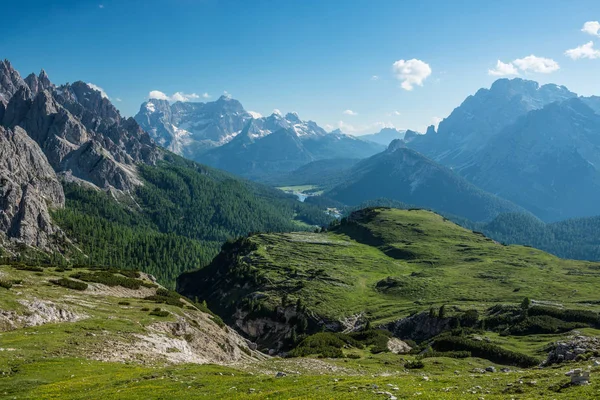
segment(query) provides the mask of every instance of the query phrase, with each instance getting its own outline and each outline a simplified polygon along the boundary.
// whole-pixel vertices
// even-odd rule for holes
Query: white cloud
[[[520,59],[516,59],[513,63],[523,72],[545,73],[545,74],[554,72],[560,69],[559,64],[555,61],[548,58],[538,57],[534,55],[531,55]]]
[[[393,65],[393,71],[397,79],[401,81],[401,87],[404,89],[409,91],[413,89],[415,85],[422,86],[425,79],[431,75],[432,71],[431,67],[426,63],[417,59],[403,60],[396,61]]]
[[[595,42],[591,41],[587,43],[576,48],[567,50],[564,54],[574,60],[577,60],[582,58],[595,59],[600,58],[600,50],[594,48],[594,43]]]
[[[173,101],[178,101],[185,102],[190,101],[196,99],[198,99],[200,96],[195,93],[190,94],[186,94],[182,92],[177,92],[175,93],[174,93],[172,97],[171,97]]]
[[[201,97],[195,93],[188,94],[181,92],[177,92],[170,96],[166,95],[165,93],[157,90],[154,90],[150,92],[148,97],[151,99],[165,100],[173,102],[177,102],[178,101],[183,102],[187,102]]]
[[[122,99],[117,97],[116,99],[115,97],[115,101],[120,102],[122,102]]]
[[[373,75],[371,78],[372,81],[375,81],[379,80],[379,76],[377,75]]]
[[[154,90],[149,93],[149,98],[151,99],[166,100],[170,100],[169,96],[162,92],[157,90]]]
[[[402,115],[399,111],[395,110],[393,111],[392,112],[387,114],[388,117],[398,116]]]
[[[582,32],[584,32],[594,36],[600,36],[600,22],[598,21],[589,21],[584,24],[584,25],[582,29]]]
[[[368,134],[374,133],[384,128],[395,128],[394,124],[387,122],[375,122],[370,124],[360,125],[354,125],[346,123],[340,120],[335,127],[341,130],[342,132],[355,135]],[[333,130],[334,126],[328,124],[326,126],[329,130]]]
[[[343,110],[343,114],[351,116],[355,116],[359,114],[349,109],[348,109],[344,111]]]
[[[263,114],[261,114],[257,112],[251,111],[246,112],[252,116],[252,118],[256,119],[264,117],[261,115]]]
[[[100,87],[92,83],[87,83],[87,84],[90,88],[99,92],[103,98],[109,99],[109,98],[106,92]]]
[[[101,10],[102,8],[103,10],[104,6],[103,4],[99,4],[98,6]]]
[[[432,124],[435,126],[436,132],[440,123],[443,119],[444,118],[438,117],[433,117],[432,120]]]
[[[498,60],[495,68],[493,69],[488,70],[488,74],[492,76],[503,76],[518,75],[519,73],[517,69],[512,62],[506,63],[501,62],[503,61]]]
[[[210,93],[205,92],[202,96],[203,98],[207,99],[211,97],[209,94]]]

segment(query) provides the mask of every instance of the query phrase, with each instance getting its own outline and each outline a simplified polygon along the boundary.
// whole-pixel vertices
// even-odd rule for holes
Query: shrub
[[[167,311],[158,308],[148,313],[151,315],[161,317],[165,317],[169,316],[170,313]]]
[[[0,280],[0,287],[7,289],[13,288],[11,287],[13,286],[12,282],[11,282],[4,280]]]
[[[461,326],[468,327],[472,327],[476,325],[479,319],[479,314],[477,310],[468,310],[460,316],[460,322]]]
[[[435,340],[433,346],[435,350],[443,352],[450,351],[467,351],[471,352],[472,356],[477,357],[484,358],[497,363],[502,364],[513,365],[526,368],[538,365],[539,361],[535,358],[524,354],[511,351],[490,343],[474,341],[464,337],[456,336],[445,336]]]
[[[148,307],[145,307],[141,308],[141,311],[148,312],[146,311],[150,311],[150,309]]]
[[[133,270],[118,270],[118,273],[126,277],[134,279],[138,279],[141,277],[141,273],[139,271]]]
[[[120,286],[131,289],[136,290],[140,288],[142,281],[137,279],[128,278],[121,276],[115,275],[111,272],[107,271],[100,271],[98,272],[89,273],[83,272],[78,272],[71,275],[72,278],[79,279],[88,282],[93,282],[102,284],[113,287],[116,286]]]
[[[155,295],[145,297],[145,300],[149,300],[158,303],[162,303],[171,305],[179,307],[183,307],[184,305],[179,294],[175,292],[167,290],[168,289],[158,288]]]
[[[62,279],[53,280],[49,281],[52,283],[70,289],[82,291],[87,289],[88,285],[85,283],[66,278],[60,278]]]
[[[433,351],[429,351],[420,355],[420,358],[425,358],[444,357],[460,359],[468,358],[471,357],[471,352],[467,351],[453,351],[443,352]]]
[[[408,369],[420,369],[424,368],[425,365],[424,364],[421,360],[416,360],[412,361],[409,361],[404,364],[404,367]]]
[[[35,272],[42,272],[45,270],[44,269],[38,266],[34,266],[22,264],[18,264],[13,266],[15,269],[19,270]]]
[[[294,357],[303,357],[311,355],[317,355],[321,357],[336,358],[343,358],[344,355],[341,349],[347,344],[336,333],[326,332],[320,332],[304,339],[296,348],[289,352],[289,356]]]
[[[553,307],[541,306],[534,306],[529,309],[529,316],[548,316],[568,322],[578,322],[597,325],[599,321],[599,314],[593,311],[582,310],[566,309],[561,309]]]
[[[118,302],[118,306],[119,305],[129,306],[130,304],[130,302],[126,301],[122,301]]]
[[[553,317],[545,315],[540,315],[536,316],[530,316],[519,323],[509,328],[508,333],[514,335],[546,334],[551,334],[567,332],[575,329],[587,327],[589,324],[577,322],[565,322]]]

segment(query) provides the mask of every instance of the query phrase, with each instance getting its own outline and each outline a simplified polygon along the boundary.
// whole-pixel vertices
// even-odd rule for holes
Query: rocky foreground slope
[[[75,269],[14,265],[0,266],[0,331],[2,351],[11,351],[16,356],[34,358],[49,355],[106,361],[150,364],[165,363],[227,364],[262,357],[248,348],[247,342],[204,308],[155,284],[151,276],[130,271]],[[39,338],[38,347],[35,351],[12,340],[28,335],[33,327]]]

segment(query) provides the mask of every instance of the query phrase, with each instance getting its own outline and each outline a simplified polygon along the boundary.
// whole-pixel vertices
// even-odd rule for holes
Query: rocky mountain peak
[[[426,135],[435,135],[436,133],[435,125],[431,125],[427,127]]]
[[[401,139],[394,139],[389,145],[387,151],[390,152],[395,152],[396,150],[405,148],[406,146],[405,142]]]
[[[300,123],[301,121],[299,117],[298,113],[294,112],[290,112],[285,115],[285,119],[293,123]]]
[[[26,86],[26,84],[17,71],[16,71],[8,60],[0,61],[0,103],[7,104],[9,100],[16,91],[21,87]]]
[[[33,72],[25,78],[25,82],[31,91],[32,95],[34,96],[40,92],[46,90],[53,90],[55,87],[50,80],[46,72],[42,69],[40,73],[36,76]]]

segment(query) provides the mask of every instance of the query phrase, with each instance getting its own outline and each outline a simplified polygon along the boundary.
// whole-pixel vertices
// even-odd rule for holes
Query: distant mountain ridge
[[[540,109],[549,104],[558,101],[564,101],[578,96],[563,86],[549,84],[541,86],[536,82],[516,78],[514,79],[500,79],[493,83],[490,89],[479,89],[476,94],[469,97],[446,118],[440,122],[437,132],[431,132],[412,141],[410,147],[445,165],[460,169],[472,161],[473,155],[486,145],[488,140],[507,126],[513,123],[520,117],[531,111]]]
[[[600,214],[600,205],[595,201],[600,195],[600,100],[596,97],[580,97],[563,86],[549,84],[541,86],[536,82],[519,79],[500,79],[494,83],[490,89],[481,89],[474,95],[469,97],[445,119],[441,122],[437,131],[431,130],[425,135],[416,137],[408,146],[451,168],[479,187],[516,203],[546,221],[555,221],[569,218],[591,216]]]
[[[376,133],[372,134],[361,135],[360,137],[361,139],[387,146],[395,139],[404,139],[408,131],[404,130],[398,130],[394,128],[383,128],[382,130]]]
[[[499,214],[507,212],[525,212],[522,208],[506,200],[497,197],[478,188],[448,168],[440,165],[411,149],[407,148],[402,140],[398,139],[391,143],[387,150],[358,163],[345,173],[345,180],[323,195],[348,205],[357,205],[373,199],[385,198],[467,218],[473,221],[481,221],[490,220]]]
[[[310,162],[323,159],[348,158],[365,158],[383,150],[384,146],[349,135],[340,131],[328,132],[312,121],[303,121],[295,112],[284,114],[277,112],[265,117],[246,111],[238,101],[228,96],[221,96],[217,101],[204,103],[178,102],[171,104],[165,100],[150,99],[142,105],[135,119],[160,145],[185,157],[197,161],[252,179],[263,179],[275,173],[288,172]]]

